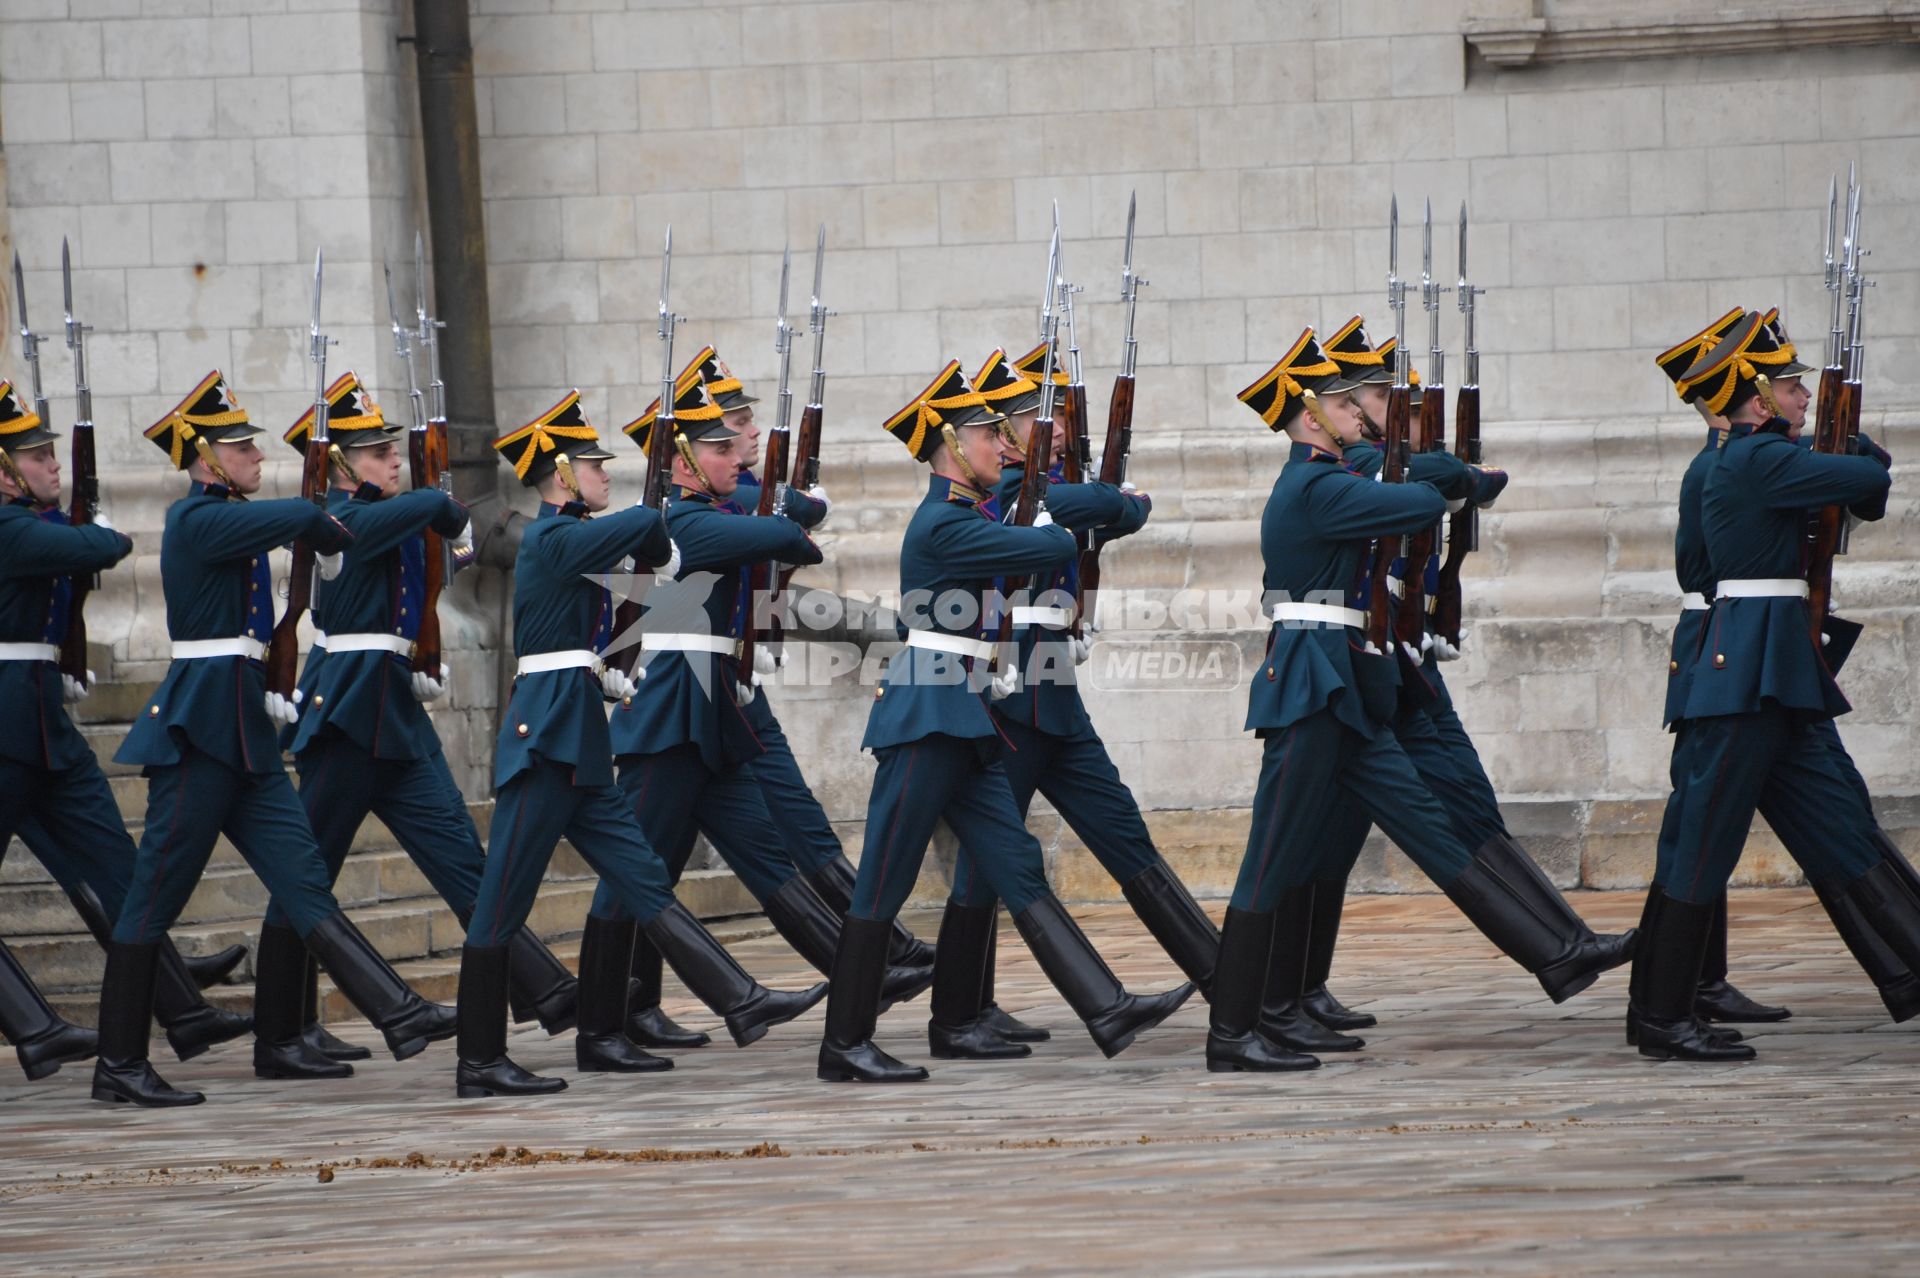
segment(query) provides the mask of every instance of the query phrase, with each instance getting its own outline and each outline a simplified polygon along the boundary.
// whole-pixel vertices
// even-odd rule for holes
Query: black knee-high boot
[[[1008,1059],[1030,1056],[1032,1047],[995,1033],[984,1012],[983,988],[990,960],[999,906],[969,906],[950,901],[946,905],[936,945],[928,1035],[931,1054],[938,1059]]]
[[[1625,1019],[1626,1042],[1630,1045],[1638,1045],[1641,1010],[1646,1006],[1646,979],[1651,966],[1635,962],[1630,969],[1627,1009]],[[1657,927],[1661,905],[1667,898],[1655,883],[1650,888],[1637,931],[1638,937],[1650,936]],[[1727,1043],[1738,1043],[1744,1039],[1739,1030],[1709,1025],[1702,1019],[1702,1028],[1714,1038]]]
[[[1600,973],[1631,960],[1636,933],[1631,931],[1615,937],[1594,934],[1532,862],[1506,841],[1495,837],[1476,851],[1467,869],[1444,889],[1447,896],[1491,942],[1535,976],[1554,1003],[1566,1001],[1592,984]]]
[[[831,971],[845,916],[820,897],[801,876],[790,879],[761,903],[770,923],[801,957],[825,976]],[[906,968],[890,965],[882,987],[879,1011],[882,1015],[895,1004],[917,997],[933,982],[931,968]]]
[[[1920,894],[1913,889],[1901,867],[1884,860],[1846,886],[1843,894],[1863,912],[1884,945],[1911,971],[1920,971]]]
[[[1025,1023],[998,1006],[995,991],[999,921],[999,906],[997,901],[992,907],[987,927],[987,954],[980,984],[980,1003],[982,1024],[993,1033],[1009,1041],[1029,1044],[1050,1041],[1050,1029]]]
[[[581,942],[577,1008],[576,1065],[582,1072],[648,1072],[670,1069],[673,1061],[645,1053],[624,1034],[632,942],[635,930],[630,920],[607,920],[588,914]]]
[[[1205,1053],[1210,1072],[1264,1072],[1304,1070],[1318,1067],[1318,1058],[1279,1046],[1262,1031],[1263,1007],[1271,963],[1271,948],[1275,941],[1275,915],[1228,908],[1222,930],[1216,981]]]
[[[325,918],[304,938],[309,949],[324,963],[337,986],[368,1020],[380,1029],[394,1058],[402,1061],[423,1050],[428,1043],[453,1036],[457,1028],[455,1009],[426,1001],[411,989],[345,915],[337,912]]]
[[[745,1047],[763,1037],[770,1028],[796,1018],[824,998],[828,987],[824,982],[801,992],[771,990],[752,979],[684,906],[676,901],[641,928],[693,994],[716,1013],[722,1015],[737,1046]]]
[[[1920,1014],[1920,980],[1881,939],[1863,911],[1836,884],[1815,879],[1811,884],[1844,943],[1873,982],[1894,1022],[1904,1022]]]
[[[1668,896],[1642,916],[1652,916],[1651,933],[1641,933],[1634,962],[1641,999],[1637,1029],[1639,1053],[1653,1058],[1713,1062],[1751,1060],[1756,1054],[1749,1044],[1726,1042],[1696,1017],[1693,1000],[1711,925],[1713,904],[1681,901]],[[1661,892],[1657,885],[1649,891]]]
[[[156,1018],[165,1029],[167,1040],[179,1060],[187,1061],[203,1053],[213,1046],[244,1036],[253,1029],[253,1016],[214,1007],[206,1001],[187,964],[170,940],[162,939],[158,949],[154,1002]]]
[[[660,1007],[664,961],[659,951],[636,925],[628,997],[627,1035],[630,1039],[642,1047],[661,1049],[705,1047],[713,1041],[707,1033],[685,1029],[665,1014]]]
[[[1124,897],[1166,953],[1195,985],[1203,998],[1209,997],[1220,944],[1220,932],[1164,859],[1157,856],[1153,864],[1121,886]]]
[[[225,979],[246,956],[247,946],[235,944],[209,955],[193,957],[178,955],[196,989],[205,989]],[[84,925],[103,950],[111,940],[112,922],[97,894],[91,887],[84,883],[66,890],[70,901]],[[164,1007],[155,1008],[164,1016]]]
[[[1088,1033],[1109,1059],[1127,1048],[1139,1033],[1154,1027],[1174,1012],[1196,991],[1191,981],[1159,995],[1130,995],[1056,897],[1050,893],[1042,896],[1014,917],[1016,928],[1051,981],[1086,1025]]]
[[[97,1054],[98,1040],[95,1031],[68,1023],[54,1012],[32,980],[4,942],[0,942],[0,1030],[13,1046],[28,1080],[37,1080],[56,1072],[63,1064],[87,1059]]]
[[[508,939],[510,1001],[516,1022],[536,1019],[550,1036],[561,1033],[577,1024],[578,982],[574,975],[530,929],[523,927]]]
[[[537,1076],[523,1069],[506,1055],[507,1008],[509,976],[509,959],[507,946],[478,947],[470,945],[463,947],[459,981],[456,1086],[458,1097],[467,1098],[545,1094],[564,1090],[567,1086],[565,1079]]]
[[[311,1051],[332,1060],[347,1062],[372,1059],[373,1053],[370,1048],[343,1040],[334,1034],[320,1021],[319,974],[318,961],[309,950],[305,958],[302,1024],[301,1036]]]
[[[190,1106],[204,1101],[204,1094],[174,1089],[154,1070],[147,1056],[158,944],[109,942],[101,996],[99,1047],[91,1093],[95,1101],[133,1104],[144,1107]]]
[[[1369,1028],[1378,1024],[1377,1016],[1349,1009],[1329,991],[1328,984],[1343,915],[1347,876],[1316,881],[1313,885],[1307,952],[1301,1003],[1308,1015],[1329,1029],[1342,1031]]]
[[[305,1036],[311,974],[311,956],[303,940],[292,928],[262,923],[255,963],[255,1020],[254,1071],[258,1077],[270,1079],[342,1078],[353,1075],[352,1066],[317,1049]]]
[[[1270,1040],[1295,1052],[1314,1053],[1354,1051],[1363,1047],[1365,1040],[1330,1029],[1306,1013],[1303,998],[1315,889],[1310,882],[1281,891],[1272,915],[1272,939],[1259,1032]]]
[[[886,921],[848,917],[833,961],[825,1029],[818,1055],[816,1076],[824,1081],[891,1083],[922,1081],[929,1077],[925,1068],[906,1065],[878,1047],[871,1041],[879,1013],[879,1002],[891,945],[891,925]]]
[[[1714,904],[1714,913],[1703,963],[1700,986],[1696,996],[1696,1011],[1702,1020],[1710,1022],[1763,1023],[1784,1021],[1792,1015],[1788,1008],[1757,1003],[1728,982],[1728,898],[1724,890]]]

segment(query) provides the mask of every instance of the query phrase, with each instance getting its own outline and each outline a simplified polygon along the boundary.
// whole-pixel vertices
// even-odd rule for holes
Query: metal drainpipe
[[[449,460],[455,495],[475,509],[476,532],[496,527],[506,500],[491,443],[497,423],[492,374],[490,308],[469,7],[467,0],[413,0],[414,37],[421,116],[421,129],[436,315],[453,318],[440,337],[449,424]],[[497,617],[500,666],[496,706],[504,710],[512,683],[509,636],[512,594],[510,580],[502,579]]]

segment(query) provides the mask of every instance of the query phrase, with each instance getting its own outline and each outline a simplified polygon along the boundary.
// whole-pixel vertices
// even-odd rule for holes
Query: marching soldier
[[[75,900],[89,906],[87,917],[104,921],[123,901],[135,847],[119,820],[107,778],[65,709],[73,680],[58,668],[58,646],[67,632],[73,575],[106,570],[130,553],[132,541],[108,526],[70,527],[58,504],[63,483],[55,433],[0,379],[0,713],[14,729],[0,740],[0,853],[16,832]],[[57,1017],[5,943],[0,941],[0,1025],[30,1081],[50,1075],[63,1064],[95,1056],[98,1035]],[[168,940],[162,943],[156,1012],[177,1055],[184,1061],[247,1031],[250,1018],[209,1007],[181,956]]]
[[[1749,311],[1687,369],[1676,385],[1681,397],[1698,396],[1706,413],[1725,419],[1728,430],[1699,486],[1699,518],[1714,594],[1676,715],[1688,725],[1676,738],[1674,779],[1662,840],[1672,846],[1660,881],[1650,888],[1636,973],[1639,1052],[1660,1059],[1723,1061],[1753,1059],[1751,1044],[1730,1041],[1698,1020],[1695,1003],[1718,900],[1736,863],[1763,795],[1788,830],[1819,831],[1818,838],[1782,840],[1822,894],[1852,905],[1909,974],[1920,964],[1920,903],[1900,869],[1883,857],[1867,796],[1816,724],[1850,709],[1810,636],[1801,567],[1807,510],[1839,503],[1869,517],[1882,513],[1890,481],[1886,457],[1862,437],[1859,456],[1815,454],[1795,444],[1810,398],[1794,348],[1764,313]]]
[[[434,487],[400,493],[401,440],[355,375],[347,371],[328,390],[328,427],[341,461],[333,470],[327,509],[354,537],[337,576],[318,588],[312,614],[317,634],[299,685],[300,719],[281,734],[301,779],[300,795],[332,885],[368,813],[378,815],[463,923],[471,916],[485,853],[424,704],[444,694],[445,674],[414,673],[408,664],[424,601],[424,531],[470,544],[471,528],[465,507]],[[269,1078],[335,1078],[352,1074],[348,1061],[369,1057],[367,1049],[339,1041],[317,1023],[315,963],[276,898],[267,912],[256,957],[256,1075]],[[516,989],[552,1034],[573,1025],[573,975],[524,928],[509,940]],[[284,437],[304,456],[315,417],[311,406]]]
[[[407,986],[339,909],[305,815],[280,760],[261,663],[274,621],[268,551],[297,537],[310,540],[326,574],[353,537],[336,519],[303,500],[247,501],[262,482],[258,431],[215,370],[146,434],[193,483],[187,495],[168,509],[160,557],[173,657],[165,677],[115,759],[142,766],[148,779],[148,812],[125,903],[118,915],[101,994],[100,1047],[93,1098],[147,1105],[195,1104],[205,1097],[169,1087],[147,1061],[147,1038],[160,940],[183,907],[221,833],[229,837],[283,908],[293,928],[326,965],[341,989],[382,1033],[397,1060],[453,1033],[451,1010],[424,1001]]]
[[[1627,960],[1633,935],[1598,937],[1510,835],[1478,754],[1456,713],[1436,661],[1449,658],[1444,639],[1423,629],[1420,651],[1403,642],[1394,646],[1399,689],[1389,727],[1426,787],[1446,811],[1454,833],[1490,875],[1498,877],[1568,946],[1566,964],[1543,966],[1536,971],[1550,996],[1559,1002],[1582,990],[1600,971]],[[1287,961],[1301,963],[1303,990],[1319,988],[1320,998],[1302,997],[1294,1019],[1284,1018],[1269,988],[1267,1036],[1298,1050],[1354,1050],[1360,1041],[1334,1034],[1335,1043],[1314,1031],[1316,1023],[1331,1031],[1367,1027],[1375,1019],[1345,1008],[1324,989],[1337,935],[1340,897],[1370,825],[1365,810],[1350,804],[1330,815],[1330,860],[1305,901],[1283,899],[1280,935],[1288,934],[1288,908],[1304,912],[1305,947],[1288,946]],[[1354,388],[1352,395],[1363,422],[1360,436],[1345,443],[1346,467],[1367,478],[1378,474],[1391,373],[1387,363],[1398,347],[1393,337],[1374,348],[1358,315],[1334,333],[1327,354]],[[1505,473],[1471,466],[1417,438],[1407,477],[1434,484],[1453,510],[1462,503],[1488,506],[1506,486]],[[1397,616],[1409,568],[1403,555],[1388,571],[1389,609]],[[1371,571],[1362,574],[1356,592],[1363,605],[1371,594]],[[1420,419],[1409,414],[1410,430]]]
[[[1390,725],[1398,709],[1400,675],[1389,657],[1367,650],[1354,587],[1371,538],[1412,533],[1439,519],[1447,501],[1431,482],[1380,485],[1342,464],[1345,450],[1361,438],[1365,418],[1348,381],[1308,329],[1273,368],[1239,395],[1271,429],[1287,432],[1293,444],[1263,515],[1264,586],[1274,624],[1265,660],[1254,678],[1247,725],[1264,739],[1264,756],[1245,861],[1223,932],[1208,1046],[1209,1069],[1307,1069],[1317,1062],[1268,1038],[1261,1008],[1272,973],[1304,978],[1303,964],[1271,962],[1275,946],[1305,951],[1304,913],[1296,902],[1285,914],[1296,930],[1283,936],[1275,922],[1282,897],[1310,895],[1317,880],[1341,872],[1330,860],[1345,853],[1325,837],[1345,805],[1355,804],[1417,862],[1483,934],[1534,974],[1555,1000],[1570,996],[1624,958],[1624,940],[1574,930],[1545,908],[1533,880],[1499,869],[1484,847],[1471,854],[1443,805],[1424,784]],[[1296,1007],[1301,988],[1277,991]]]
[[[1218,931],[1156,848],[1133,796],[1122,780],[1084,707],[1073,674],[1084,642],[1074,635],[1070,602],[1077,595],[1078,557],[1070,559],[1035,584],[1038,603],[1016,602],[1013,617],[1020,681],[1010,694],[991,703],[994,725],[1007,744],[1002,759],[1018,810],[1024,820],[1036,791],[1045,795],[1117,883],[1137,915],[1204,997],[1210,985],[1218,950]],[[930,1049],[935,1058],[998,1058],[1029,1055],[1028,1043],[1048,1032],[1027,1027],[993,1005],[992,994],[998,900],[971,857],[961,852],[940,932],[939,950],[952,949],[954,958],[940,968],[951,980],[935,989],[929,1032]],[[1023,480],[1027,440],[1042,407],[1038,380],[1046,375],[1048,346],[1044,343],[1014,363],[996,348],[972,381],[989,406],[1007,416],[1001,475],[981,510],[1002,521],[1011,518]],[[1107,542],[1143,528],[1152,507],[1148,497],[1108,485],[1064,483],[1061,464],[1049,473],[1044,506],[1055,519]],[[1064,418],[1054,422],[1054,457],[1064,459]],[[1056,384],[1066,385],[1067,374],[1055,368]]]
[[[875,698],[863,743],[878,759],[855,891],[833,966],[826,1029],[816,1072],[823,1081],[923,1081],[928,1072],[900,1062],[872,1043],[894,919],[911,890],[937,821],[944,819],[996,895],[1007,903],[1021,936],[1106,1056],[1113,1056],[1177,1009],[1193,991],[1190,985],[1151,997],[1128,994],[1046,884],[1040,848],[1019,817],[985,695],[995,645],[978,637],[985,592],[995,577],[1057,570],[1078,551],[1073,534],[1043,513],[1033,527],[1007,527],[979,509],[1001,474],[999,424],[1003,421],[952,362],[885,426],[931,473],[929,489],[903,536],[901,562],[903,652],[893,659]],[[954,980],[945,967],[965,955],[936,945],[935,984]]]
[[[745,1046],[819,1002],[825,987],[794,993],[769,990],[754,981],[671,894],[671,872],[649,844],[626,797],[616,788],[604,701],[629,696],[634,684],[601,657],[612,638],[613,599],[589,574],[604,577],[631,555],[639,570],[673,575],[680,565],[660,512],[642,506],[591,519],[609,505],[610,481],[602,466],[611,457],[582,413],[577,390],[529,424],[493,442],[523,484],[540,493],[539,515],[526,529],[514,571],[515,683],[501,720],[495,763],[497,798],[485,870],[461,960],[458,1092],[463,1097],[558,1092],[566,1081],[529,1074],[505,1055],[509,940],[523,926],[558,839],[565,835],[604,881],[586,925],[595,941],[619,936],[604,908],[633,918],[697,997],[724,1018],[737,1044]],[[618,1068],[637,1053],[621,1031],[626,1002],[627,952],[621,948],[614,963],[584,958],[578,1010],[581,1037],[599,1040],[581,1051],[583,1068]]]
[[[779,513],[763,518],[732,507],[745,437],[729,429],[703,370],[717,359],[708,347],[678,376],[672,422],[674,433],[668,529],[681,554],[680,580],[651,592],[643,648],[651,654],[641,683],[612,716],[611,737],[620,783],[645,834],[677,882],[693,849],[696,832],[704,832],[790,945],[823,974],[831,968],[842,922],[794,866],[750,766],[761,753],[745,704],[760,699],[750,671],[741,669],[739,644],[753,608],[743,581],[754,563],[820,563],[821,553],[798,523]],[[604,884],[582,939],[582,979],[585,990],[607,990],[624,1011],[634,928]],[[617,1012],[598,1039],[582,1028],[582,1068],[659,1069],[665,1064],[630,1046]],[[927,987],[930,970],[892,969],[883,995],[887,1001],[910,997]],[[645,448],[660,419],[658,402],[625,430]]]
[[[1707,441],[1690,462],[1682,481],[1675,538],[1675,572],[1684,595],[1672,645],[1664,722],[1675,735],[1674,761],[1682,760],[1681,739],[1686,733],[1685,707],[1696,655],[1707,631],[1714,593],[1714,576],[1701,524],[1700,493],[1727,439],[1728,422],[1708,410],[1698,386],[1682,396],[1708,423]],[[1920,1013],[1920,982],[1882,942],[1869,920],[1824,881],[1814,881],[1815,891],[1850,950],[1870,975],[1894,1020],[1902,1022]],[[1788,1009],[1756,1004],[1727,981],[1727,910],[1724,890],[1715,904],[1695,1011],[1703,1022],[1768,1022],[1788,1019]],[[1656,357],[1656,363],[1676,386],[1694,363],[1733,328],[1746,312],[1736,307],[1707,328]],[[1790,848],[1816,844],[1825,837],[1825,829],[1795,824],[1801,810],[1774,802],[1771,793],[1763,793],[1757,809]],[[1865,784],[1841,742],[1832,719],[1820,719],[1809,725],[1872,811]],[[1829,617],[1822,659],[1837,678],[1859,627]],[[1653,881],[1662,882],[1672,859],[1676,807],[1669,805],[1658,851]],[[1904,868],[1904,858],[1876,822],[1873,837],[1888,863]],[[1627,1030],[1629,1044],[1637,1041],[1638,984],[1630,990]],[[1856,518],[1879,519],[1884,506],[1872,497],[1851,511]],[[1740,1032],[1720,1029],[1717,1036],[1737,1042]],[[1769,311],[1763,323],[1777,330],[1777,312]]]

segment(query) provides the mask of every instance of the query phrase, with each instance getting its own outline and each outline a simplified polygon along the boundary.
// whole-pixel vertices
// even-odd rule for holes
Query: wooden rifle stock
[[[1011,525],[1022,527],[1031,527],[1042,505],[1048,481],[1047,474],[1051,467],[1052,435],[1050,422],[1036,421],[1030,432],[1021,484]],[[1023,576],[1007,578],[1005,595],[1009,602],[1031,586],[1033,578]],[[1001,614],[997,641],[1003,646],[1011,641],[1013,622],[1010,604]]]
[[[442,639],[437,607],[447,582],[448,557],[443,537],[429,528],[424,534],[424,586],[411,669],[437,679],[442,660]],[[416,489],[440,487],[447,467],[446,422],[436,421],[427,424],[425,428],[409,431],[409,463],[412,486]]]
[[[287,606],[273,630],[264,663],[266,691],[291,698],[297,681],[298,623],[311,606],[316,556],[309,539],[297,538],[293,545]],[[301,497],[324,510],[327,491],[330,441],[310,439],[307,446],[301,485]]]
[[[819,404],[808,404],[803,409],[793,448],[791,466],[792,484],[805,492],[818,485],[820,474],[819,452],[822,432],[823,407]],[[777,577],[777,589],[782,592],[788,589],[791,579],[797,568],[792,565],[781,565]]]
[[[1107,430],[1098,478],[1101,483],[1117,486],[1125,481],[1127,454],[1130,447],[1135,387],[1135,378],[1129,374],[1116,375],[1110,406]],[[1096,596],[1099,588],[1101,544],[1096,541],[1080,553],[1078,579],[1079,591],[1078,606],[1089,595]],[[1076,626],[1084,622],[1084,607],[1076,606]]]
[[[73,487],[67,522],[76,527],[92,524],[98,509],[98,478],[92,425],[75,425],[72,430],[70,472]],[[88,595],[97,583],[97,575],[76,574],[72,577],[67,626],[60,645],[59,668],[63,673],[84,684],[87,672],[87,634],[84,611]]]
[[[1433,622],[1435,632],[1457,649],[1460,642],[1462,622],[1461,572],[1466,555],[1477,547],[1477,508],[1470,502],[1450,517],[1445,554],[1438,576]],[[1480,460],[1480,403],[1478,385],[1462,385],[1457,392],[1455,457],[1471,465]]]
[[[757,603],[767,591],[773,576],[771,561],[762,560],[754,563],[749,571],[742,637],[739,648],[739,674],[742,685],[750,686],[753,674],[754,651],[759,631],[756,621]],[[787,480],[789,434],[784,430],[774,430],[769,433],[756,514],[764,518],[776,514],[777,491]]]
[[[1375,558],[1370,577],[1368,639],[1383,655],[1390,652],[1393,628],[1388,581],[1393,560],[1399,556],[1402,538],[1397,534],[1380,536],[1375,543]],[[1405,454],[1410,412],[1410,387],[1394,386],[1389,396],[1382,450],[1382,482],[1399,483],[1404,479]]]
[[[670,405],[663,401],[661,411],[650,428],[646,451],[648,470],[643,499],[644,504],[658,511],[664,521],[667,511],[671,481],[671,460],[674,454],[672,439],[675,427]],[[617,637],[637,633],[642,614],[640,600],[631,597],[616,603],[612,633]],[[643,647],[637,640],[615,653],[610,662],[630,677],[637,664]]]
[[[1404,558],[1403,594],[1395,625],[1396,633],[1417,659],[1421,651],[1426,625],[1426,598],[1425,587],[1426,565],[1434,552],[1438,523],[1411,535]],[[1428,387],[1423,395],[1420,413],[1422,450],[1438,447],[1445,437],[1445,411],[1444,388],[1436,385]]]
[[[1844,549],[1846,511],[1837,504],[1820,508],[1811,518],[1807,576],[1810,602],[1809,615],[1811,637],[1817,650],[1821,643],[1827,619],[1832,609],[1832,577],[1834,557]],[[1820,386],[1813,447],[1816,452],[1838,456],[1852,452],[1858,432],[1860,401],[1858,385],[1846,380],[1838,367],[1830,366],[1823,370]]]

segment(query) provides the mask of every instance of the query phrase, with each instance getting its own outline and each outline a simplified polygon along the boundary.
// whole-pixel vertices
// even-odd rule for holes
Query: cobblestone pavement
[[[1735,895],[1735,977],[1751,994],[1794,1006],[1793,1021],[1753,1033],[1761,1061],[1728,1068],[1653,1063],[1622,1046],[1623,970],[1561,1008],[1469,930],[1439,896],[1356,898],[1334,989],[1382,1019],[1366,1050],[1301,1076],[1210,1076],[1200,1065],[1206,1012],[1198,1000],[1112,1063],[1102,1060],[1010,932],[1002,945],[1001,1002],[1056,1032],[1026,1063],[939,1065],[923,1085],[872,1090],[812,1080],[819,1011],[744,1052],[721,1046],[683,1054],[671,1074],[636,1077],[573,1076],[571,1042],[516,1033],[512,1051],[525,1066],[569,1074],[571,1090],[537,1102],[457,1102],[449,1042],[404,1065],[378,1059],[343,1082],[300,1085],[253,1080],[244,1044],[162,1071],[211,1095],[189,1111],[135,1112],[90,1104],[83,1066],[29,1086],[9,1066],[0,1093],[0,1246],[9,1274],[419,1272],[438,1265],[470,1272],[937,1273],[1516,1273],[1920,1271],[1920,1034],[1890,1024],[1806,891]],[[1171,981],[1172,970],[1123,908],[1078,912],[1119,972],[1139,989]],[[735,947],[751,970],[779,984],[803,980],[800,962],[768,937]],[[925,1059],[923,1000],[884,1018],[881,1042],[910,1060]],[[1580,894],[1575,905],[1599,926],[1625,927],[1638,911],[1637,895]],[[711,1019],[684,999],[669,1009],[703,1025]],[[372,1044],[377,1036],[357,1022],[342,1034]]]

